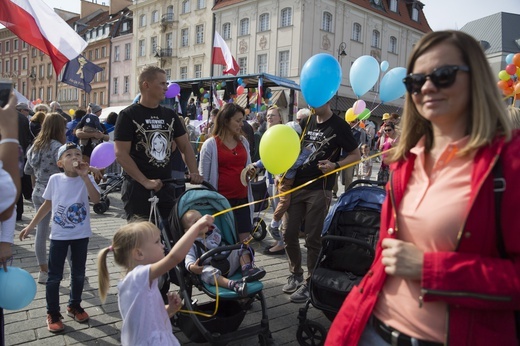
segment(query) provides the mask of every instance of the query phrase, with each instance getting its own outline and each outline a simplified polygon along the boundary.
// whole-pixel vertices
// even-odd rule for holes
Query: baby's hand
[[[200,258],[199,258],[192,264],[191,264],[189,268],[190,272],[195,273],[193,274],[201,275],[203,271],[203,266],[200,266],[199,263]]]
[[[169,316],[172,317],[175,313],[179,311],[182,305],[182,301],[178,293],[174,292],[168,292],[167,294],[168,302],[167,311]]]

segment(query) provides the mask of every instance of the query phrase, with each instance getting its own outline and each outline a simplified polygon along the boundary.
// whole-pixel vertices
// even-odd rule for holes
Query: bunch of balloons
[[[506,97],[520,97],[520,53],[512,54],[512,53],[506,56],[506,62],[507,64],[505,69],[500,71],[498,75],[499,79],[497,85]]]
[[[346,111],[345,116],[345,121],[350,122],[354,122],[352,121],[358,120],[362,121],[367,119],[371,116],[371,112],[367,107],[366,109],[366,104],[364,100],[359,100],[354,103],[353,107],[350,108]]]

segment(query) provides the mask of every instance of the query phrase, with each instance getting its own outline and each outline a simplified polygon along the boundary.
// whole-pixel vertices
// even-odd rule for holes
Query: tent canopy
[[[260,74],[241,75],[235,76],[230,75],[207,78],[201,78],[181,80],[174,80],[172,81],[180,86],[181,90],[190,89],[190,90],[194,87],[198,89],[200,88],[209,89],[212,83],[231,82],[236,82],[241,77],[246,88],[257,88],[259,78],[262,78],[262,85],[265,87],[281,87],[300,91],[300,86],[295,82],[289,79],[265,73]]]

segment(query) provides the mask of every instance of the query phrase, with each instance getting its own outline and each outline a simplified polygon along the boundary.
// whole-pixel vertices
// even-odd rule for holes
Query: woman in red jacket
[[[380,236],[373,265],[361,283],[350,292],[335,319],[327,337],[326,345],[517,345],[514,311],[520,309],[520,219],[514,209],[520,193],[520,134],[513,131],[488,63],[478,42],[467,34],[457,31],[441,31],[427,34],[417,44],[408,63],[408,75],[404,80],[407,89],[400,140],[388,159],[392,162],[390,179],[387,188],[388,195],[382,210]],[[501,205],[501,227],[507,258],[501,258],[498,248],[492,170],[499,157],[506,183]]]

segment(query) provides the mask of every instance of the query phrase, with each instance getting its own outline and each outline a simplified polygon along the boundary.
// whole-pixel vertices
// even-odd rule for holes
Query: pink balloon
[[[103,169],[107,167],[113,163],[116,159],[115,154],[114,142],[103,142],[95,147],[92,152],[90,159],[90,165],[99,169]]]
[[[507,65],[505,69],[506,71],[509,75],[513,75],[515,74],[517,70],[517,66],[514,64],[511,64]]]
[[[353,108],[354,112],[355,115],[359,114],[366,108],[366,104],[365,101],[361,100],[357,100],[354,104],[352,108]]]
[[[244,88],[241,84],[239,87],[238,85],[236,92],[237,90],[237,95],[239,95],[243,94],[244,90]]]
[[[173,83],[168,86],[168,90],[166,91],[165,96],[167,98],[173,98],[180,94],[180,87],[178,84],[174,83]]]

